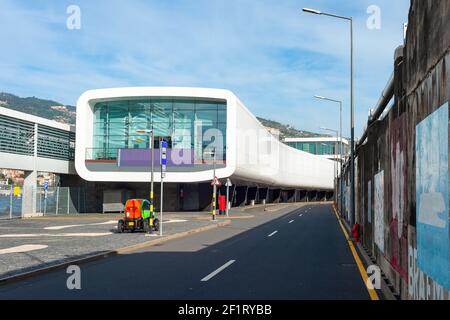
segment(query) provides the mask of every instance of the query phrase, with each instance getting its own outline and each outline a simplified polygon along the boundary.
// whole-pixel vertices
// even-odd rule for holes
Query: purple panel
[[[118,155],[118,167],[149,167],[151,159],[151,154],[149,149],[120,149]],[[185,167],[194,165],[194,151],[191,149],[167,149],[167,166],[173,167],[178,166]],[[154,165],[160,165],[160,149],[153,149],[153,160]]]

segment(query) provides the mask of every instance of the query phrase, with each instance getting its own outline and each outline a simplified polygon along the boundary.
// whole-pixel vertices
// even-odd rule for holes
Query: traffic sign
[[[49,183],[46,179],[46,181],[44,181],[44,186],[43,184],[44,190],[44,198],[47,199],[48,197],[48,193]]]
[[[221,186],[221,183],[217,177],[216,176],[212,182],[211,181],[211,186]]]
[[[161,153],[161,171],[162,177],[165,177],[165,175],[167,168],[167,148],[168,144],[167,141],[163,141],[165,140],[161,141],[160,151]]]
[[[228,178],[225,186],[228,187],[232,187],[233,184],[232,183],[230,179]]]

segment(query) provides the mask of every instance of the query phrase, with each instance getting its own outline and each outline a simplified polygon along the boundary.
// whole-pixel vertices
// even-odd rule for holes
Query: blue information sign
[[[161,141],[160,151],[161,155],[161,169],[162,177],[165,177],[165,173],[167,168],[167,147],[168,145],[167,141]]]

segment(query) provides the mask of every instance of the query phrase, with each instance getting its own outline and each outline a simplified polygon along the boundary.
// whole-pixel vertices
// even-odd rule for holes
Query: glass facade
[[[0,115],[0,152],[30,156],[34,156],[35,150],[35,123],[2,115]],[[39,157],[60,160],[73,161],[75,150],[75,133],[39,124],[37,124],[37,156]]]
[[[316,155],[335,155],[339,154],[339,142],[286,142],[287,145],[296,149]],[[349,146],[343,144],[343,149],[345,155]]]
[[[138,133],[139,130],[147,130],[153,128],[154,136],[153,147],[158,149],[160,137],[167,141],[169,149],[187,149],[194,150],[196,161],[208,159],[204,150],[220,137],[221,143],[217,144],[216,156],[217,160],[226,160],[226,142],[227,110],[225,101],[215,100],[169,99],[155,99],[120,100],[97,103],[94,107],[94,126],[93,149],[86,157],[91,160],[116,160],[119,149],[150,149],[150,136],[146,133]]]

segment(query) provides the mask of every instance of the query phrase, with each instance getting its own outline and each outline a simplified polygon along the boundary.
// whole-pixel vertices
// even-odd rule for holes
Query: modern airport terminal
[[[76,171],[81,178],[96,186],[96,198],[123,197],[146,197],[149,193],[153,160],[153,167],[156,195],[161,181],[160,141],[166,141],[168,145],[168,162],[164,180],[165,209],[175,211],[190,211],[207,210],[211,203],[211,184],[215,176],[221,182],[217,192],[223,194],[228,177],[233,185],[230,192],[230,201],[233,206],[277,201],[288,202],[329,199],[333,196],[334,162],[292,148],[282,143],[264,128],[256,118],[231,91],[216,89],[159,87],[142,88],[120,88],[88,91],[81,96],[77,104],[76,146],[75,161]]]
[[[18,191],[4,190],[13,199],[6,216],[14,217],[23,214],[29,216],[68,213],[118,212],[123,210],[125,201],[132,198],[149,198],[151,181],[153,175],[155,206],[159,208],[161,172],[164,172],[164,209],[168,211],[211,211],[213,190],[212,181],[216,181],[217,196],[228,194],[229,207],[268,203],[330,200],[333,196],[336,162],[289,146],[268,131],[231,91],[216,89],[163,87],[140,87],[91,90],[81,95],[77,104],[76,127],[2,108],[1,113],[2,134],[0,148],[1,158],[0,167],[24,172],[23,189]],[[41,171],[55,175],[55,181],[46,189],[36,181]],[[163,140],[167,145],[167,164],[162,168],[160,146]]]

